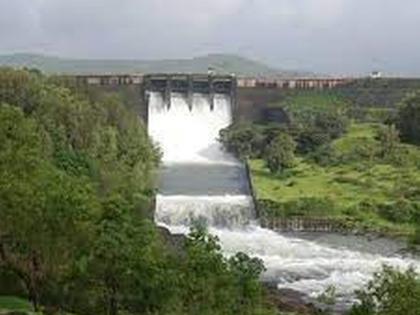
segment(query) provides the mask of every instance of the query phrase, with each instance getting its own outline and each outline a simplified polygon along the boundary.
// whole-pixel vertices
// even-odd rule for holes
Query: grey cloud
[[[365,73],[375,68],[394,73],[409,75],[420,75],[420,43],[417,39],[420,26],[420,3],[416,0],[407,0],[403,2],[396,0],[117,0],[0,0],[0,53],[30,51],[70,57],[97,58],[177,58],[217,52],[234,53],[264,61],[279,67],[297,68],[326,73],[352,74]]]

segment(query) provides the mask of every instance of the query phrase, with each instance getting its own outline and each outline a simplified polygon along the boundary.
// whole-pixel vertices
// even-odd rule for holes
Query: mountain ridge
[[[148,73],[170,73],[174,72],[187,73],[206,73],[209,67],[213,68],[216,73],[225,74],[235,74],[241,76],[263,77],[272,78],[306,76],[312,76],[315,74],[309,72],[301,71],[279,69],[270,66],[258,61],[235,55],[229,54],[211,54],[185,59],[139,60],[141,59],[90,59],[68,58],[39,54],[26,53],[16,53],[0,55],[0,66],[37,68],[42,71],[48,74],[88,74],[92,73],[99,74],[125,74]]]

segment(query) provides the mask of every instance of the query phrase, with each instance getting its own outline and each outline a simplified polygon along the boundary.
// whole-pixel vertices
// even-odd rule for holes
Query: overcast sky
[[[143,59],[184,58],[211,53],[231,53],[253,58],[281,68],[292,68],[326,73],[347,74],[358,74],[377,69],[396,74],[420,75],[420,0],[0,0],[0,54],[19,52],[32,52],[76,58],[120,58]]]

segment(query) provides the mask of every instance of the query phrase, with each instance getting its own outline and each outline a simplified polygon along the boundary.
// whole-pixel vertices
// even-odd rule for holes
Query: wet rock
[[[182,255],[185,254],[185,248],[186,236],[182,234],[172,234],[167,228],[161,227],[157,227],[158,231],[168,248],[174,253],[178,255]]]
[[[265,283],[264,286],[266,290],[268,302],[281,312],[290,312],[305,315],[312,315],[319,314],[319,310],[312,304],[307,302],[306,295],[301,292],[290,289],[278,289],[276,284],[272,283]]]

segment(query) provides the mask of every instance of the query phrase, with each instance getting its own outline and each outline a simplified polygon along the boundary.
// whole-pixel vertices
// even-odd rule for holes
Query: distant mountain
[[[280,77],[313,76],[313,74],[304,72],[284,70],[273,68],[262,63],[234,55],[214,54],[190,59],[166,60],[122,60],[70,59],[34,54],[12,54],[10,55],[0,55],[0,66],[20,67],[37,68],[46,73],[53,74],[87,74],[91,73],[100,74],[123,74],[146,73],[171,73],[175,72],[186,73],[206,73],[210,66],[218,73],[223,74],[229,74],[233,73],[240,76],[265,77],[271,78]]]

